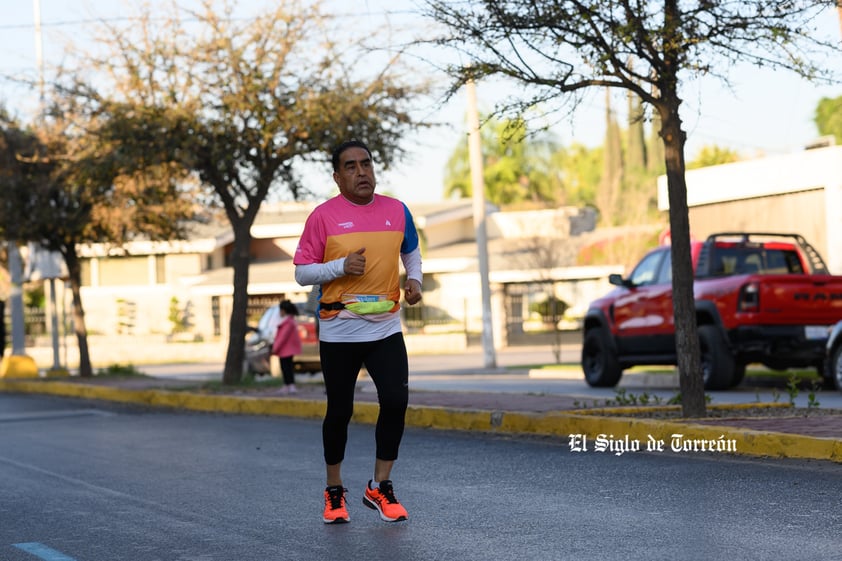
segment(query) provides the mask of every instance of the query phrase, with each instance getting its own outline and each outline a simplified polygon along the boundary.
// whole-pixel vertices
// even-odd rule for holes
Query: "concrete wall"
[[[693,235],[701,239],[715,232],[728,231],[747,231],[793,233],[801,234],[826,260],[829,255],[827,215],[824,211],[826,204],[826,193],[824,189],[814,190],[749,199],[696,206],[689,208],[690,227]]]

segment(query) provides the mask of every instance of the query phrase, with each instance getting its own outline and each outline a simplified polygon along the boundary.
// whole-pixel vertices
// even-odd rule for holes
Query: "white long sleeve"
[[[302,265],[296,265],[295,270],[295,279],[301,286],[323,284],[345,275],[344,268],[345,257],[344,257],[324,263],[317,263]]]
[[[420,283],[422,283],[422,262],[420,250],[418,247],[409,253],[403,254],[400,255],[406,272],[407,279],[411,279],[416,280]]]

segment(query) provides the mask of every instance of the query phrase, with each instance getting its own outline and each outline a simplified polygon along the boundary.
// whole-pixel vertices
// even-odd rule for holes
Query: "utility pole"
[[[469,150],[472,185],[473,219],[476,236],[481,288],[482,308],[482,343],[485,368],[496,368],[496,356],[494,345],[488,260],[484,177],[479,118],[477,106],[476,88],[473,80],[469,80],[466,84],[468,102]]]
[[[39,114],[43,115],[44,91],[43,62],[43,44],[41,24],[41,17],[40,0],[33,0],[34,14],[35,43],[36,65],[38,72],[39,102],[40,104],[39,110]]]
[[[40,271],[43,279],[49,281],[51,327],[50,331],[51,335],[53,355],[53,367],[47,371],[47,377],[69,375],[67,369],[61,366],[59,355],[59,346],[58,309],[56,295],[56,280],[60,275],[60,265],[55,254],[51,253],[41,261],[45,264],[49,263],[48,271]],[[43,38],[42,34],[40,0],[33,0],[34,6],[34,17],[36,60],[38,71],[39,103],[39,119],[43,121],[45,112],[45,86],[43,64]],[[30,248],[29,260],[34,259],[35,243]],[[31,266],[29,270],[35,270]]]

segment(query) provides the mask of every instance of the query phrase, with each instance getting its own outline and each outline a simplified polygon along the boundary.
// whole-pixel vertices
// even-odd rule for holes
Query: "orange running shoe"
[[[389,479],[380,482],[378,489],[371,489],[371,480],[367,486],[362,500],[364,505],[379,512],[381,519],[385,521],[392,522],[407,520],[408,516],[406,509],[399,503],[394,494],[392,483]]]
[[[346,499],[345,495],[348,490],[341,486],[330,486],[325,489],[325,507],[323,519],[324,523],[329,524],[342,523],[346,523],[350,521],[349,515],[346,506]]]

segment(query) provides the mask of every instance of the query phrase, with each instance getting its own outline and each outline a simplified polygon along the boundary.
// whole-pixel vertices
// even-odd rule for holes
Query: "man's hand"
[[[365,250],[364,246],[356,251],[348,254],[345,259],[343,268],[346,275],[360,276],[364,274],[365,270],[366,259],[364,255]]]
[[[416,279],[408,279],[405,284],[404,289],[404,298],[408,304],[413,305],[421,301],[422,295],[421,285]]]

